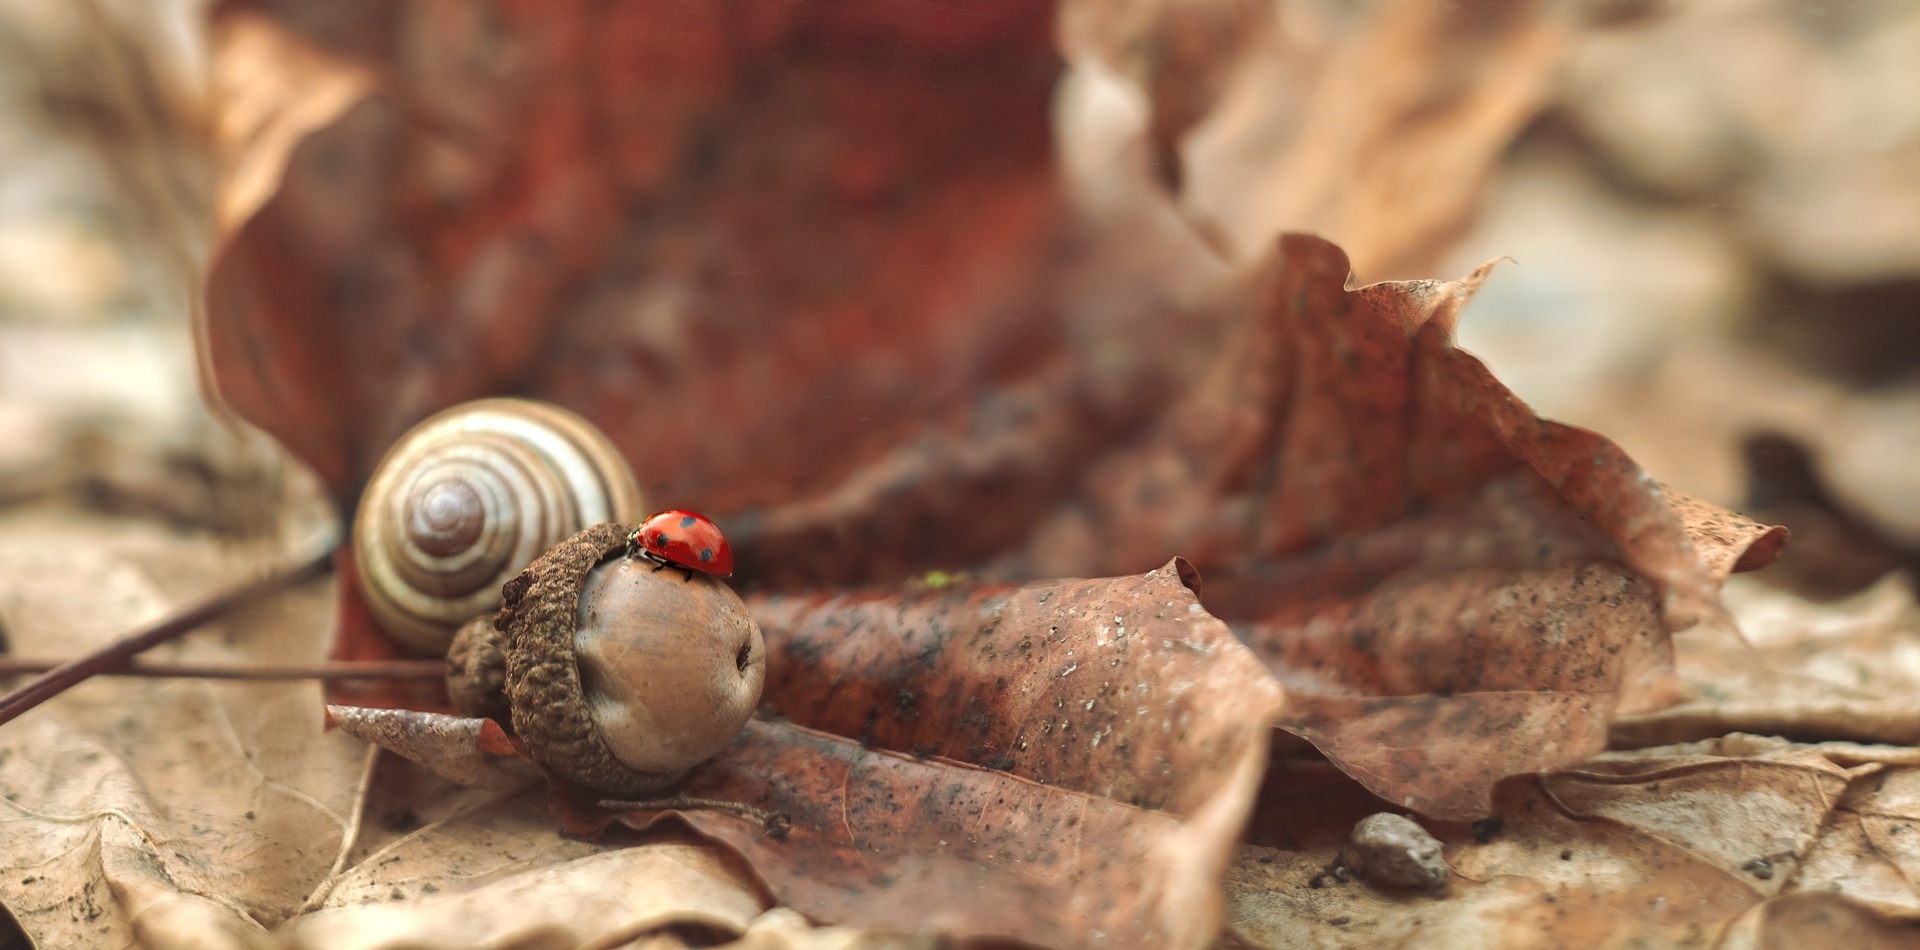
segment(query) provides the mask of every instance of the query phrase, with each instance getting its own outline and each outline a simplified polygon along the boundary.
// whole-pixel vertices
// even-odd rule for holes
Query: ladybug
[[[656,570],[671,567],[682,570],[690,581],[693,570],[728,578],[733,573],[733,556],[729,545],[719,528],[711,519],[691,511],[671,509],[650,516],[627,536],[628,556],[638,555],[656,563]]]

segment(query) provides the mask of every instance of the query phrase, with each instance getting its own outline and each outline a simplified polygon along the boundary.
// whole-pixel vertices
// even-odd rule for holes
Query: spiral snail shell
[[[547,403],[497,397],[463,404],[430,417],[401,437],[380,461],[359,503],[354,526],[354,549],[362,592],[375,619],[389,633],[417,651],[444,655],[456,629],[465,621],[499,607],[502,585],[548,548],[589,525],[610,521],[631,525],[643,515],[643,498],[631,468],[604,435],[579,416]]]

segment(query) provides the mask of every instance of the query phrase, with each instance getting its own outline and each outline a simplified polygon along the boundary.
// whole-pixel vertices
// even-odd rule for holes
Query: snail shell
[[[459,405],[431,417],[404,435],[380,461],[360,501],[354,524],[354,549],[362,592],[374,617],[386,631],[414,649],[444,655],[456,629],[464,622],[500,606],[502,585],[548,548],[590,525],[602,522],[636,523],[644,511],[643,498],[631,468],[604,435],[579,416],[550,404],[497,397]]]

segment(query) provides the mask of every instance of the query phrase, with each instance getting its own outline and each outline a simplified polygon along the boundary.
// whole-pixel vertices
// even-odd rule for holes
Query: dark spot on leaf
[[[1504,819],[1499,816],[1492,816],[1472,823],[1472,834],[1475,841],[1482,844],[1488,843],[1500,834],[1504,827]]]

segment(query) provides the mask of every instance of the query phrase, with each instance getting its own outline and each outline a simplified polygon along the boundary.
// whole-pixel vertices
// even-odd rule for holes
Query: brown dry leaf
[[[387,946],[407,929],[398,920],[466,920],[471,930],[435,925],[449,946],[534,946],[559,931],[539,929],[529,906],[497,903],[524,931],[472,912],[505,894],[555,910],[578,937],[631,933],[665,923],[707,925],[737,935],[765,905],[756,886],[721,865],[723,848],[660,836],[601,845],[569,841],[554,827],[541,790],[520,797],[449,785],[390,758],[369,775],[365,746],[341,732],[324,732],[317,684],[100,678],[37,708],[0,731],[0,901],[41,947],[225,948]],[[54,508],[11,513],[0,524],[0,625],[12,650],[41,657],[81,653],[245,576],[279,548],[170,532],[145,523]],[[218,664],[318,661],[334,599],[330,584],[316,584],[281,596],[152,654],[158,660]],[[595,864],[570,864],[610,850],[621,856]],[[501,942],[484,944],[468,939],[483,931]],[[609,895],[591,908],[582,894]]]
[[[370,879],[336,890],[333,906],[299,917],[277,934],[286,950],[507,950],[511,948],[608,946],[672,925],[741,935],[765,907],[757,887],[708,842],[657,837],[640,847],[621,848],[513,874],[477,886],[456,876],[411,868],[415,886],[405,888]],[[375,867],[392,857],[415,857],[438,863],[448,841],[439,838],[387,854]],[[456,892],[420,894],[418,881]],[[491,827],[487,833],[504,835],[508,828]],[[377,873],[402,878],[387,867]]]
[[[124,945],[137,939],[168,946],[166,934],[227,932],[248,940],[293,912],[327,869],[351,820],[361,746],[340,734],[323,734],[316,685],[96,678],[0,729],[0,899],[42,947]],[[203,535],[178,534],[144,523],[55,508],[11,513],[0,524],[0,623],[13,650],[40,656],[77,655],[284,558],[274,544],[216,544]],[[320,659],[331,590],[318,583],[281,596],[178,643],[152,651],[155,659],[220,663],[269,658],[295,662]]]
[[[215,20],[213,33],[216,96],[214,146],[219,177],[215,198],[215,227],[221,241],[249,218],[277,191],[292,149],[307,135],[336,121],[346,108],[366,94],[373,79],[363,70],[351,69],[298,41],[269,19],[242,12]]]
[[[1920,68],[1912,52],[1920,41],[1920,13],[1905,3],[1872,3],[1828,10],[1759,0],[1705,0],[1672,7],[1645,28],[1594,37],[1569,63],[1567,113],[1607,152],[1616,173],[1685,201],[1713,196],[1748,245],[1789,273],[1822,285],[1909,278],[1920,261],[1920,111],[1905,92],[1920,84]]]
[[[280,192],[229,242],[210,280],[212,368],[233,405],[280,437],[347,498],[394,435],[435,408],[506,389],[545,396],[582,411],[636,458],[647,494],[726,513],[831,486],[936,420],[969,415],[982,382],[1011,383],[1043,369],[1060,346],[1057,308],[1048,288],[1066,236],[1049,147],[1047,104],[1057,70],[1047,7],[1002,3],[966,12],[863,2],[820,8],[779,3],[600,10],[578,3],[526,7],[363,7],[323,17],[291,3],[270,11],[292,33],[341,60],[381,72],[382,89],[295,149]]]
[[[1257,749],[1264,753],[1267,729],[1283,698],[1260,664],[1194,596],[1201,580],[1183,560],[1146,573],[1105,579],[894,593],[767,595],[752,601],[769,649],[764,706],[799,725],[900,752],[968,763],[1036,782],[1176,815],[1191,815],[1218,800]],[[1230,711],[1213,700],[1235,697]]]
[[[1339,849],[1326,846],[1291,852],[1249,846],[1229,874],[1230,927],[1238,939],[1259,947],[1466,946],[1500,948],[1587,946],[1786,946],[1794,938],[1825,946],[1848,926],[1868,935],[1912,934],[1914,888],[1899,876],[1906,851],[1883,851],[1862,828],[1911,830],[1906,791],[1916,761],[1911,750],[1853,746],[1797,746],[1781,740],[1735,735],[1714,742],[1604,755],[1578,768],[1506,780],[1495,795],[1501,825],[1474,836],[1459,826],[1437,827],[1455,874],[1446,894],[1430,897],[1386,892],[1330,873]]]
[[[1483,189],[1509,142],[1549,100],[1576,27],[1562,5],[1522,0],[1453,5],[1404,0],[1350,7],[1152,0],[1128,4],[1068,3],[1063,6],[1063,44],[1072,56],[1093,57],[1143,90],[1152,107],[1148,134],[1184,214],[1243,266],[1259,263],[1273,237],[1284,231],[1312,231],[1340,243],[1353,257],[1356,272],[1372,280],[1423,276],[1475,217]]]
[[[726,945],[729,950],[935,950],[939,945],[938,939],[928,935],[910,936],[878,931],[864,931],[847,928],[811,928],[803,916],[789,908],[774,908],[757,918],[740,941]]]
[[[1867,591],[1832,605],[1815,604],[1755,582],[1735,583],[1726,590],[1727,603],[1753,647],[1751,652],[1731,643],[1684,644],[1678,656],[1678,673],[1688,682],[1696,699],[1676,707],[1626,716],[1612,726],[1615,745],[1645,745],[1699,739],[1735,731],[1787,736],[1805,741],[1844,740],[1912,745],[1920,742],[1920,663],[1920,614],[1909,579],[1891,575]]]
[[[1074,502],[1039,529],[1029,555],[1038,575],[1131,571],[1167,550],[1181,551],[1211,574],[1206,602],[1273,666],[1293,697],[1285,727],[1309,739],[1374,792],[1435,817],[1464,821],[1484,814],[1492,785],[1506,775],[1573,763],[1601,749],[1615,708],[1645,708],[1678,699],[1667,677],[1667,632],[1699,623],[1730,632],[1717,596],[1726,571],[1761,566],[1779,549],[1782,533],[1661,489],[1620,450],[1596,434],[1539,419],[1451,341],[1453,327],[1488,268],[1457,282],[1387,283],[1348,290],[1346,257],[1323,240],[1289,235],[1245,297],[1226,345],[1198,386],[1168,409],[1143,438],[1095,463]]]
[[[1283,696],[1259,663],[1193,596],[1191,569],[1178,562],[1142,576],[1005,587],[760,598],[754,603],[770,656],[764,710],[729,749],[676,785],[674,795],[741,803],[785,818],[791,827],[774,835],[761,820],[718,809],[681,809],[683,820],[740,852],[777,900],[823,922],[905,931],[931,931],[967,941],[1011,940],[1041,945],[1200,946],[1218,930],[1220,912],[1217,882],[1251,807]],[[421,760],[442,763],[480,754],[483,721],[355,709],[341,714],[342,723]],[[555,806],[565,827],[596,838],[617,818],[646,829],[659,809],[598,812],[592,795],[563,788]],[[368,730],[374,722],[416,726],[410,743],[392,741],[404,729]]]
[[[1529,276],[1503,289],[1505,315],[1467,339],[1528,399],[1552,414],[1607,433],[1649,468],[1720,504],[1740,504],[1749,472],[1739,449],[1756,435],[1780,435],[1806,446],[1839,504],[1910,550],[1920,535],[1920,484],[1909,474],[1920,460],[1911,321],[1919,262],[1920,112],[1902,91],[1915,87],[1920,10],[1901,3],[1811,5],[1755,0],[1706,0],[1687,4],[1616,4],[1659,14],[1633,29],[1590,34],[1570,55],[1558,109],[1507,160],[1501,198],[1487,210],[1496,227],[1467,241],[1474,249],[1452,268],[1504,252],[1519,256]],[[1871,583],[1868,576],[1824,596],[1848,594]],[[1843,543],[1838,560],[1859,558]]]
[[[264,5],[289,34],[383,80],[377,91],[292,153],[281,192],[232,238],[211,276],[208,358],[220,388],[243,414],[279,436],[349,501],[379,451],[406,425],[455,401],[507,390],[556,400],[601,425],[636,463],[648,494],[722,516],[750,581],[779,586],[901,580],[920,570],[975,564],[1016,547],[1095,455],[1136,428],[1185,384],[1216,343],[1220,315],[1202,299],[1228,272],[1145,173],[1128,142],[1226,127],[1231,169],[1193,161],[1187,184],[1234,194],[1287,173],[1347,175],[1340,188],[1285,186],[1285,196],[1366,193],[1352,208],[1267,211],[1235,230],[1245,256],[1258,257],[1280,227],[1333,227],[1396,270],[1430,258],[1462,224],[1494,156],[1536,106],[1567,27],[1531,2],[1450,11],[1400,2],[1342,23],[1270,22],[1258,3],[1064,8],[1067,55],[1057,164],[1047,125],[1059,72],[1051,8],[1003,3],[957,15],[941,8],[852,3],[824,11],[778,3],[597,18],[579,4],[508,10],[367,7],[322,18],[292,4]],[[1094,115],[1128,94],[1110,81],[1116,68],[1154,91],[1118,125]],[[1311,84],[1270,81],[1299,61],[1325,67]],[[1264,112],[1253,99],[1298,88]]]
[[[794,825],[784,837],[770,838],[760,823],[719,811],[683,811],[686,821],[743,852],[778,900],[824,922],[937,933],[968,943],[1011,941],[1042,946],[1201,947],[1221,924],[1219,877],[1231,855],[1259,776],[1259,761],[1244,761],[1214,801],[1183,816],[1013,778],[992,770],[867,748],[847,739],[755,720],[731,750],[694,774],[676,791],[695,796],[737,801],[788,816]]]
[[[584,5],[364,8],[323,16],[291,4],[265,4],[290,36],[383,79],[377,91],[293,149],[281,189],[231,238],[212,274],[208,356],[221,390],[351,498],[378,453],[404,426],[451,402],[506,390],[554,399],[602,425],[635,461],[649,493],[721,515],[749,581],[771,589],[903,579],[922,569],[968,567],[999,577],[1129,574],[1185,553],[1217,582],[1207,596],[1298,696],[1287,724],[1376,791],[1434,816],[1478,817],[1502,776],[1575,762],[1601,747],[1610,716],[1667,700],[1667,632],[1699,623],[1730,631],[1716,599],[1725,571],[1765,561],[1777,535],[1671,499],[1604,437],[1538,419],[1450,340],[1461,309],[1485,275],[1348,289],[1349,259],[1326,241],[1273,232],[1304,224],[1352,234],[1368,269],[1420,268],[1462,224],[1494,156],[1536,108],[1569,28],[1543,5],[1513,2],[1455,8],[1409,1],[1383,4],[1320,37],[1247,4],[1137,5],[1109,36],[1068,18],[1068,102],[1122,101],[1137,83],[1136,135],[1158,150],[1196,230],[1175,231],[1140,194],[1115,200],[1140,230],[1070,207],[1046,123],[1058,70],[1049,9],[1005,3],[967,12],[860,2],[821,8],[749,4],[599,15]],[[1091,929],[1171,940],[1204,939],[1209,901],[1166,885],[1210,888],[1212,852],[1243,815],[1266,707],[1215,742],[1157,748],[1205,763],[1196,775],[1155,773],[1140,735],[1101,736],[1117,720],[1055,721],[1074,702],[1111,717],[1113,696],[1049,680],[993,639],[1041,627],[988,628],[986,590],[943,599],[827,597],[817,617],[870,618],[846,654],[801,650],[768,701],[796,723],[761,724],[689,786],[792,812],[795,836],[783,843],[719,812],[687,819],[748,853],[779,896],[836,921],[900,902],[852,899],[892,887],[955,887],[954,878],[880,875],[953,816],[936,800],[891,813],[874,797],[964,773],[958,794],[1031,796],[1015,858],[1055,854],[1046,834],[1076,806],[1122,830],[1153,827],[1115,872],[1164,875],[1109,906],[1074,901],[1092,878],[1045,882],[1010,919],[1044,940]],[[924,607],[940,653],[919,670],[902,647]],[[1206,257],[1198,232],[1263,267],[1239,278]],[[868,824],[826,821],[859,775]],[[1061,704],[1036,724],[1011,687],[1027,682]],[[969,627],[1001,651],[989,658],[949,655]],[[1151,858],[1184,834],[1207,844],[1180,862]],[[1059,159],[1073,173],[1081,145],[1068,127]],[[1115,161],[1146,158],[1110,127]],[[1249,673],[1233,689],[1266,697],[1271,682]],[[1033,884],[988,860],[997,887]],[[1175,263],[1120,270],[1165,249]],[[1117,174],[1106,185],[1138,189],[1148,177]]]
[[[1250,809],[1281,695],[1258,663],[1194,598],[1185,565],[1177,562],[1142,576],[884,597],[866,594],[773,597],[755,601],[770,654],[765,704],[801,728],[753,729],[744,744],[689,781],[688,793],[741,800],[791,815],[794,831],[783,841],[766,840],[752,824],[717,813],[692,813],[688,819],[744,849],[782,900],[818,919],[908,929],[930,924],[948,933],[1057,945],[1107,941],[1113,945],[1198,946],[1218,928],[1217,879]]]

